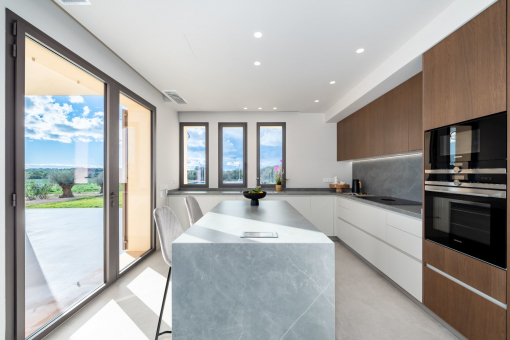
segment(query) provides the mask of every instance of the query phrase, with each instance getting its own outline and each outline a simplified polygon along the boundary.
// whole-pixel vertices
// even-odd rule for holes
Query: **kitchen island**
[[[257,339],[335,339],[335,282],[334,243],[286,201],[261,201],[259,206],[250,206],[250,201],[224,201],[220,203],[172,243],[172,319],[173,339],[216,339],[220,340]],[[279,238],[241,238],[244,232],[276,232]]]

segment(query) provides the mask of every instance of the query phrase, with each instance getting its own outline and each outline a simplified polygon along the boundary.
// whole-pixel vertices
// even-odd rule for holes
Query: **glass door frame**
[[[46,336],[101,293],[142,260],[156,250],[156,238],[154,220],[151,213],[151,249],[119,273],[119,209],[118,205],[119,183],[119,118],[120,93],[126,95],[151,111],[151,210],[155,208],[156,197],[155,176],[156,107],[152,105],[50,37],[9,10],[6,10],[6,90],[5,141],[6,145],[5,178],[5,209],[6,245],[5,249],[6,265],[6,339],[25,340],[25,212],[24,189],[25,156],[24,105],[25,89],[25,38],[29,36],[43,44],[78,67],[99,78],[105,83],[104,109],[104,134],[105,138],[104,161],[105,184],[103,200],[104,212],[104,283],[89,295],[51,321],[27,339],[38,340]]]

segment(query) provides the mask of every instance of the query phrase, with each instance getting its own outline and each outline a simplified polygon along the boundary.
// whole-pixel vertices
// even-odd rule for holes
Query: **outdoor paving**
[[[25,292],[26,324],[26,331],[28,335],[79,300],[87,295],[103,283],[103,208],[63,208],[61,209],[26,209],[26,216],[25,260],[26,266]]]

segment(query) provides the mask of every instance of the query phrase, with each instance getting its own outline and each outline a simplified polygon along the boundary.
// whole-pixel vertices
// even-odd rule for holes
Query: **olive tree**
[[[104,181],[103,176],[103,172],[102,170],[94,179],[95,183],[99,186],[100,186],[100,194],[103,194],[103,187]]]
[[[74,197],[71,189],[75,184],[74,169],[56,169],[58,170],[53,170],[48,173],[48,180],[52,183],[59,185],[62,189],[63,193],[59,198],[70,198]]]

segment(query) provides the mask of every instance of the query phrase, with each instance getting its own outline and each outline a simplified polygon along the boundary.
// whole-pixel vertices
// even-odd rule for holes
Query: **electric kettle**
[[[353,179],[352,186],[352,193],[360,194],[361,192],[362,183],[361,182],[359,179]]]

